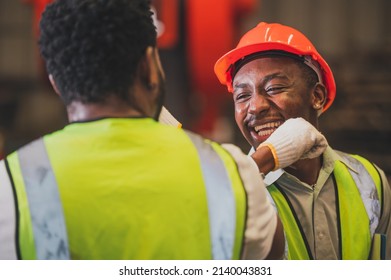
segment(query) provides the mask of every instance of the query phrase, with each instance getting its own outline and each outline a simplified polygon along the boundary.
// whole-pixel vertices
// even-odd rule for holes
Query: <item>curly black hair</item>
[[[104,101],[107,96],[114,94],[129,103],[128,92],[133,83],[138,64],[148,46],[156,46],[156,29],[153,23],[149,0],[56,0],[55,2],[47,6],[40,23],[40,34],[39,45],[42,56],[46,63],[47,70],[54,78],[64,103],[68,105],[74,101],[85,103],[98,103]]]

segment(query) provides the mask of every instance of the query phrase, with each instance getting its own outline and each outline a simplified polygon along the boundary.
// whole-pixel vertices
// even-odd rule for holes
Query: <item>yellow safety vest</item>
[[[216,143],[210,142],[192,133],[158,124],[151,120],[134,120],[135,124],[128,125],[129,119],[104,119],[95,122],[71,125],[65,133],[39,139],[24,147],[0,162],[0,202],[7,202],[0,206],[0,222],[4,227],[0,228],[0,259],[170,259],[239,259],[245,226],[246,196],[236,164],[230,155]],[[114,166],[107,165],[106,169],[98,168],[101,164],[100,157],[129,141],[129,128],[142,134],[134,142],[144,143],[151,151],[143,151],[141,147],[112,153],[113,161],[119,164]],[[92,157],[86,157],[91,165],[79,167],[76,161],[84,156],[69,155],[70,145],[74,147],[76,153],[89,153],[96,150]],[[159,169],[147,170],[148,161],[155,161],[154,167],[159,166],[158,162],[170,162],[172,166],[166,164]],[[110,138],[110,133],[105,134],[105,130],[119,132],[123,137]],[[167,141],[173,145],[167,150],[158,143]],[[132,174],[129,180],[123,172],[124,168]],[[139,162],[128,161],[128,166],[122,166],[132,157]],[[102,148],[106,140],[111,147]],[[171,156],[168,161],[162,160],[166,156]],[[79,136],[83,131],[87,137]],[[158,135],[168,135],[158,139]],[[81,199],[88,200],[85,205]],[[118,174],[123,174],[125,178],[121,178]],[[83,206],[90,206],[92,210]]]
[[[381,178],[375,167],[367,160],[358,156],[343,155],[358,172],[359,176],[355,173],[350,171],[346,165],[340,161],[336,161],[334,171],[332,175],[336,189],[336,200],[338,203],[337,215],[339,222],[339,232],[340,248],[342,259],[381,259],[385,257],[385,251],[378,248],[384,248],[382,241],[382,237],[374,233],[375,229],[381,216],[382,186]],[[283,190],[276,182],[268,187],[268,189],[278,210],[279,215],[282,221],[286,235],[288,250],[288,259],[299,260],[307,260],[314,259],[307,240],[300,223],[290,202]],[[373,209],[374,204],[380,205]],[[373,199],[377,200],[373,205]],[[373,248],[371,257],[371,247]],[[377,250],[377,255],[373,252]],[[375,197],[369,197],[375,195]]]

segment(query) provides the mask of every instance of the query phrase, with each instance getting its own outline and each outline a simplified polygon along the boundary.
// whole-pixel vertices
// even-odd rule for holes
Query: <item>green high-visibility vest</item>
[[[90,123],[72,124],[64,131],[35,141],[12,154],[0,164],[0,259],[198,259],[238,259],[240,256],[245,225],[246,207],[246,194],[235,162],[229,154],[216,143],[209,142],[192,133],[158,124],[152,120],[105,119]],[[133,137],[132,132],[139,137]]]
[[[377,193],[378,201],[382,202],[382,184],[380,176],[375,167],[367,160],[359,156],[352,156],[344,155],[345,159],[358,171],[360,178],[354,173],[350,172],[347,166],[340,161],[336,161],[334,171],[332,175],[336,186],[336,200],[338,203],[337,217],[339,221],[340,229],[340,249],[342,259],[358,259],[379,258],[379,256],[370,256],[372,245],[372,239],[377,240],[374,230],[381,215],[381,206],[374,210],[371,205],[367,205],[363,202],[368,200],[366,196]],[[268,189],[278,210],[279,215],[283,224],[287,240],[288,254],[288,259],[297,260],[307,260],[314,259],[307,240],[300,223],[290,202],[283,190],[276,182],[268,187]]]

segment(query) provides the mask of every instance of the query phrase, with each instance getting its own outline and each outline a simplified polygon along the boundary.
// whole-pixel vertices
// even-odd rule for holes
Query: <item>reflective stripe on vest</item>
[[[14,260],[18,259],[16,246],[17,242],[16,238],[17,236],[17,217],[15,203],[15,198],[12,184],[9,177],[5,161],[0,161],[0,260]]]
[[[336,160],[333,174],[336,182],[335,185],[336,199],[338,207],[337,210],[337,218],[339,234],[339,247],[341,259],[346,259],[350,260],[355,259],[367,259],[369,255],[371,243],[371,234],[369,228],[369,220],[367,212],[361,196],[363,192],[362,190],[367,188],[367,186],[361,184],[361,182],[355,182],[354,179],[345,164]],[[364,177],[368,174],[360,174],[360,177]]]
[[[381,185],[378,187],[379,175],[372,177],[376,174],[367,170],[360,161],[343,154],[344,158],[349,159],[349,163],[355,170],[359,171],[359,176],[348,168],[341,162],[337,161],[335,163],[334,175],[336,180],[336,195],[338,199],[338,210],[339,221],[340,247],[342,259],[367,259],[370,251],[372,237],[380,216],[380,207],[377,192],[381,193]],[[288,259],[312,259],[311,253],[307,241],[300,224],[288,199],[277,184],[267,187],[276,205],[286,232],[288,248]],[[354,208],[356,211],[349,211]],[[356,244],[362,244],[358,247]]]
[[[357,174],[349,170],[355,181],[360,181],[363,187],[359,189],[369,220],[370,230],[370,234],[372,241],[370,259],[375,260],[383,260],[387,257],[385,251],[386,245],[386,235],[375,233],[380,218],[382,214],[383,196],[383,184],[379,172],[374,165],[364,158],[357,155],[352,155],[352,159],[344,154],[342,156],[352,165],[356,167]],[[358,176],[358,174],[367,174],[365,177]],[[357,161],[361,163],[360,165]]]
[[[46,150],[43,139],[41,138],[24,147],[18,151],[18,156],[21,170],[24,181],[26,194],[28,201],[31,218],[37,259],[70,259],[69,252],[67,235],[65,221],[57,184]]]
[[[376,228],[378,224],[380,218],[382,214],[383,196],[383,186],[380,175],[378,171],[374,166],[374,165],[364,158],[356,155],[351,155],[354,159],[359,161],[362,165],[357,163],[353,165],[357,167],[357,173],[351,172],[352,176],[353,176],[357,182],[360,178],[357,174],[368,173],[362,180],[372,178],[372,180],[368,180],[367,182],[363,181],[362,184],[367,186],[366,189],[360,190],[369,217],[371,217],[370,221],[371,229],[371,234],[374,234]],[[345,156],[346,160],[350,157]],[[375,185],[376,189],[373,186]]]
[[[236,209],[234,195],[232,190],[232,186],[223,162],[220,157],[210,144],[206,142],[199,136],[186,131],[189,137],[197,149],[200,159],[202,171],[206,188],[209,217],[209,221],[211,234],[212,254],[212,259],[232,259],[235,241],[236,223]]]

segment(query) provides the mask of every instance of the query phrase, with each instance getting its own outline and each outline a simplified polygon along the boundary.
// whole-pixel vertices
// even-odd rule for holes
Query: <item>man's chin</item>
[[[262,143],[266,141],[270,136],[271,135],[266,135],[262,136],[258,135],[252,135],[250,145],[251,145],[256,148],[257,147]]]
[[[249,143],[254,150],[256,150],[259,146],[261,143],[262,142],[255,141],[253,140],[250,142]]]

